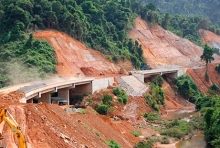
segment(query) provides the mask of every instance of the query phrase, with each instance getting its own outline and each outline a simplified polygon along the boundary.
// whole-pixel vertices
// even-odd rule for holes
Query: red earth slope
[[[217,35],[210,31],[206,30],[199,30],[199,32],[201,36],[201,38],[204,44],[206,43],[207,44],[211,46],[213,46],[213,42],[214,43],[220,44],[220,36]]]
[[[164,65],[177,65],[185,67],[195,67],[199,66],[204,63],[201,63],[200,56],[202,55],[203,49],[186,39],[184,39],[176,35],[169,31],[165,30],[161,27],[158,25],[154,25],[154,27],[150,28],[145,21],[140,18],[136,18],[135,22],[135,26],[131,32],[130,31],[129,37],[133,39],[133,40],[137,40],[142,45],[144,53],[144,57],[146,58],[148,65],[149,63],[151,67],[154,67]],[[215,59],[219,61],[220,57],[215,55]]]
[[[86,114],[74,113],[76,114],[68,114],[62,109],[58,105],[38,104],[25,104],[11,103],[10,105],[7,103],[1,103],[0,108],[6,107],[14,117],[19,124],[27,140],[29,147],[36,148],[73,148],[71,147],[80,148],[86,148],[86,146],[90,148],[108,148],[107,144],[105,144],[105,140],[107,142],[111,140],[117,141],[122,147],[132,148],[140,139],[135,137],[129,132],[135,130],[134,127],[125,120],[118,121],[114,121],[108,117],[96,114],[89,106],[86,110]],[[3,131],[3,135],[7,136],[7,140],[8,148],[14,148],[18,143],[17,138],[13,136],[11,131],[6,124]]]
[[[212,63],[214,64],[209,64],[208,68],[208,72],[210,81],[208,84],[205,80],[205,74],[206,68],[204,67],[199,68],[195,69],[189,69],[187,70],[187,74],[191,76],[191,77],[198,87],[200,91],[204,92],[205,93],[206,93],[211,85],[215,83],[219,86],[220,86],[220,76],[215,69],[215,66],[219,64]]]
[[[35,33],[34,36],[36,38],[46,40],[54,47],[56,53],[57,63],[57,70],[59,75],[64,77],[73,76],[79,73],[80,73],[83,77],[85,73],[91,75],[89,76],[95,75],[99,75],[101,71],[107,74],[118,74],[120,70],[120,67],[114,64],[102,56],[103,55],[99,52],[86,47],[85,45],[71,37],[61,32],[49,30],[45,31],[40,31]]]

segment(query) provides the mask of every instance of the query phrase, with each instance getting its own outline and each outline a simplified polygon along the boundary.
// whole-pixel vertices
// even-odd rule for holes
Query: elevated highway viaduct
[[[1,89],[0,88],[0,93],[7,93],[11,91],[18,91],[24,93],[24,97],[19,101],[22,103],[33,103],[33,100],[36,99],[40,102],[45,103],[51,103],[51,94],[56,92],[57,93],[57,97],[63,99],[68,103],[66,104],[70,104],[70,91],[75,93],[73,94],[75,95],[90,94],[95,92],[95,91],[103,89],[113,85],[114,81],[114,77],[112,77],[97,79],[90,77],[73,77],[71,78],[58,78],[45,80],[34,82],[8,87]],[[138,71],[134,71],[133,70],[132,75],[138,78],[141,82],[145,82],[145,79],[149,77],[160,75],[166,75],[166,76],[171,78],[175,78],[184,74],[186,70],[182,68],[160,68],[158,69],[146,70]],[[131,82],[131,79],[127,80]]]
[[[67,104],[70,104],[70,90],[75,93],[73,94],[75,95],[90,94],[96,91],[101,89],[106,88],[114,83],[114,78],[112,77],[107,78],[97,79],[90,77],[76,78],[78,77],[74,77],[70,78],[58,78],[45,80],[34,82],[23,84],[13,86],[0,89],[0,93],[8,93],[11,91],[18,91],[24,93],[24,97],[19,101],[22,103],[33,103],[33,100],[38,100],[38,102],[47,103],[51,103],[51,94],[56,92],[59,98],[66,100]]]

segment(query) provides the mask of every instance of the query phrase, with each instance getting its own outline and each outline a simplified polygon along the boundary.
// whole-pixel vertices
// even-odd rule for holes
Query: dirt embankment
[[[186,39],[180,37],[176,35],[169,31],[165,30],[161,27],[158,25],[154,25],[154,26],[150,28],[146,22],[140,18],[136,18],[135,22],[135,26],[129,35],[133,40],[137,40],[142,45],[144,53],[144,57],[146,58],[148,65],[149,63],[151,67],[154,67],[164,65],[177,65],[189,68],[198,66],[203,65],[203,64],[200,59],[201,54],[202,56],[203,49]],[[215,59],[219,61],[220,57],[215,55]]]
[[[56,53],[57,65],[57,71],[60,76],[66,77],[73,76],[77,74],[82,76],[86,75],[87,76],[98,76],[102,72],[106,74],[117,74],[123,69],[127,70],[125,65],[129,63],[122,63],[118,65],[115,64],[106,59],[101,53],[95,50],[86,47],[85,45],[64,33],[56,31],[48,30],[46,31],[40,31],[35,33],[34,36],[36,38],[46,40],[54,47]]]
[[[7,105],[7,108],[14,117],[19,124],[27,140],[29,147],[36,148],[71,148],[69,147],[84,148],[88,147],[95,148],[105,148],[109,147],[104,143],[111,140],[111,139],[115,141],[123,147],[128,147],[132,148],[139,140],[139,138],[134,137],[130,132],[134,130],[134,127],[125,120],[118,121],[114,121],[108,117],[96,114],[89,106],[86,110],[86,114],[82,114],[78,113],[74,114],[68,114],[57,105],[39,104],[15,104],[11,105]],[[8,148],[14,148],[18,143],[17,139],[13,135],[9,128],[5,124],[3,132],[3,135],[7,135],[7,140]],[[0,107],[3,107],[1,103]]]
[[[215,69],[215,66],[219,64],[212,63],[208,65],[208,72],[210,81],[208,84],[205,80],[205,73],[206,69],[205,67],[201,68],[193,69],[189,69],[187,70],[187,74],[189,74],[198,87],[200,91],[204,92],[205,93],[206,93],[211,85],[215,83],[219,86],[220,86],[220,76]]]

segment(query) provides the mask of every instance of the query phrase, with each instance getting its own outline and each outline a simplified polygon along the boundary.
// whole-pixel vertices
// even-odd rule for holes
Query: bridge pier
[[[60,97],[66,100],[67,101],[67,105],[69,105],[70,100],[69,102],[69,88],[64,88],[62,89],[58,89],[58,97]]]
[[[41,101],[42,103],[46,103],[51,104],[51,94],[49,91],[48,93],[40,94],[38,100],[39,104]]]

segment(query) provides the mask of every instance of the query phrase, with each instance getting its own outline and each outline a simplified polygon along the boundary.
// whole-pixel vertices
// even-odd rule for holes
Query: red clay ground
[[[134,130],[134,127],[125,120],[121,121],[114,121],[109,118],[108,117],[96,114],[89,106],[86,110],[87,114],[68,114],[57,105],[39,104],[12,104],[7,106],[7,108],[14,117],[21,127],[21,128],[25,134],[28,144],[29,145],[34,148],[55,148],[74,147],[78,148],[87,146],[88,147],[98,147],[96,148],[105,147],[109,147],[104,143],[112,139],[116,141],[123,147],[133,147],[135,143],[139,142],[139,138],[134,137],[130,132]],[[9,128],[5,124],[3,134],[8,136],[7,137],[8,148],[13,148],[17,142]],[[1,104],[0,107],[4,107],[4,104]]]
[[[79,73],[83,76],[85,75],[92,76],[97,76],[101,73],[99,72],[103,72],[106,74],[116,74],[120,73],[121,69],[131,68],[131,64],[127,65],[129,63],[125,63],[126,65],[123,63],[117,65],[113,63],[108,60],[99,52],[95,50],[86,47],[85,45],[71,37],[61,32],[56,31],[52,30],[48,30],[46,31],[40,31],[35,33],[34,36],[36,38],[46,40],[54,47],[56,53],[57,63],[57,71],[60,76],[66,77],[73,76]],[[131,69],[126,69],[129,70]]]
[[[220,43],[220,36],[217,35],[210,31],[206,30],[199,30],[199,32],[201,36],[202,40],[204,44],[206,43],[211,46],[211,42],[215,42]]]
[[[215,69],[215,66],[219,64],[209,64],[208,69],[209,76],[210,80],[210,81],[208,84],[205,80],[205,67],[196,69],[189,69],[187,70],[187,74],[189,74],[200,90],[201,91],[206,93],[211,85],[215,83],[219,86],[220,86],[220,76]]]
[[[202,48],[198,46],[186,39],[184,39],[176,35],[169,31],[165,30],[161,27],[158,25],[154,25],[154,26],[150,28],[146,22],[140,18],[136,18],[135,22],[135,26],[131,32],[130,31],[129,37],[137,41],[142,44],[143,49],[144,53],[144,57],[146,58],[147,62],[152,68],[157,66],[166,65],[177,65],[189,68],[196,67],[202,65],[200,58],[203,52]],[[220,57],[215,55],[215,59],[216,61],[220,61]]]

